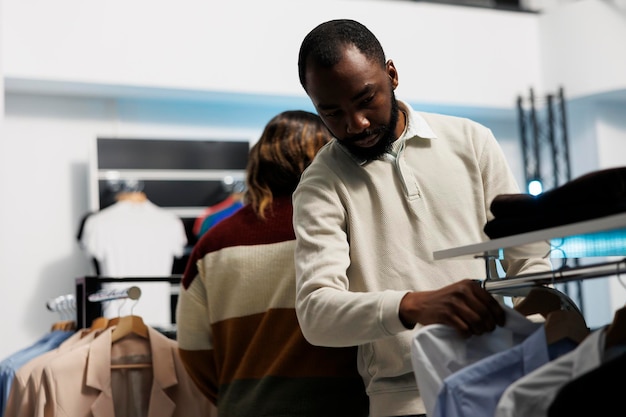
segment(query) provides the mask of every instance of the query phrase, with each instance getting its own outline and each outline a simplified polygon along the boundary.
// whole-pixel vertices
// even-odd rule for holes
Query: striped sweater
[[[368,402],[363,383],[357,371],[356,348],[333,348],[313,346],[304,339],[295,314],[295,274],[294,257],[295,237],[292,226],[292,204],[289,196],[276,199],[265,221],[258,219],[250,206],[245,206],[207,232],[195,246],[183,278],[177,309],[177,336],[181,357],[190,375],[202,390],[217,406],[221,417],[271,416],[296,417],[368,416]]]

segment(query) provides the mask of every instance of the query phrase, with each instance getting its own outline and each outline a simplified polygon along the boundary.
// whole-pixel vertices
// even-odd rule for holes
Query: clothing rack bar
[[[134,277],[130,276],[122,277],[94,276],[84,276],[75,278],[76,319],[77,327],[82,328],[89,327],[94,319],[103,315],[103,303],[99,302],[93,302],[89,299],[90,295],[95,294],[104,289],[101,284],[108,283],[127,283],[128,286],[140,286],[144,282],[168,282],[175,291],[180,285],[183,276],[178,274],[174,274],[170,276],[146,277]],[[173,324],[175,321],[175,308],[178,294],[174,294],[173,297],[171,314]]]
[[[102,289],[96,292],[89,295],[87,299],[91,302],[102,302],[120,299],[127,299],[138,300],[141,295],[141,291],[139,287],[135,286],[133,286],[123,289]]]
[[[513,277],[490,279],[482,281],[483,288],[492,293],[504,295],[516,295],[514,290],[516,289],[541,285],[549,285],[563,283],[576,280],[582,280],[591,278],[604,277],[626,273],[626,257],[618,261],[599,263],[591,265],[587,265],[571,267],[566,267],[552,271],[539,273],[517,275]]]

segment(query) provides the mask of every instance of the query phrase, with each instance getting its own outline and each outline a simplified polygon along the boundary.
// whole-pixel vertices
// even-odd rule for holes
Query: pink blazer
[[[123,354],[128,357],[150,351],[152,367],[134,370],[111,370],[112,349],[111,336],[112,329],[105,330],[89,344],[73,349],[70,353],[54,358],[44,367],[40,389],[37,397],[35,416],[40,417],[189,417],[214,415],[214,407],[201,393],[189,376],[179,358],[177,342],[149,327],[149,341],[138,337],[127,337],[115,343],[123,345]]]

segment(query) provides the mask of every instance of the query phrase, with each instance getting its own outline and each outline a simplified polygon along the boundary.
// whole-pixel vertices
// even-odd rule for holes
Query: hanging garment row
[[[464,339],[448,326],[440,325],[425,326],[416,333],[412,346],[412,361],[416,377],[420,382],[428,417],[469,417],[479,416],[514,417],[531,416],[564,417],[574,415],[595,415],[598,410],[597,397],[590,397],[590,392],[601,393],[603,416],[623,416],[623,406],[621,398],[609,380],[598,380],[597,375],[623,374],[626,354],[626,307],[617,311],[612,323],[590,332],[563,331],[563,326],[571,326],[573,322],[566,320],[557,323],[561,330],[560,337],[550,337],[550,314],[544,323],[531,321],[512,308],[507,308],[507,321],[505,326],[491,333]],[[584,396],[575,396],[584,392]]]
[[[572,267],[564,266],[551,271],[500,278],[489,275],[493,262],[505,251],[522,256],[532,254],[549,257],[553,251],[552,240],[616,230],[619,239],[624,237],[626,221],[622,213],[626,210],[626,167],[592,173],[537,197],[522,194],[497,196],[490,206],[495,218],[485,226],[485,233],[494,240],[433,253],[436,259],[473,254],[486,260],[487,277],[479,280],[485,289],[493,294],[524,298],[512,307],[506,307],[506,324],[489,333],[464,339],[449,325],[426,325],[416,332],[411,344],[411,359],[429,417],[465,417],[484,416],[507,417],[562,417],[574,415],[597,415],[600,409],[603,416],[623,416],[622,398],[611,381],[599,379],[604,376],[622,374],[626,361],[626,307],[617,310],[611,322],[594,330],[588,328],[581,312],[568,296],[554,288],[557,284],[594,278],[616,276],[626,272],[626,259]],[[596,398],[589,395],[592,391],[602,398],[601,408]],[[622,244],[618,255],[626,255]]]
[[[76,329],[76,323],[74,318],[76,311],[76,301],[73,294],[66,294],[48,300],[46,303],[47,310],[59,314],[59,320],[53,323],[50,332],[45,334],[31,345],[26,347],[3,359],[0,363],[0,417],[4,416],[5,411],[13,386],[16,374],[21,367],[40,355],[56,348],[72,335],[73,335]]]
[[[55,339],[58,343],[49,344],[41,348],[16,370],[7,401],[4,417],[45,417],[89,415],[137,417],[180,416],[216,416],[216,410],[207,398],[203,396],[186,372],[179,358],[177,342],[163,335],[132,312],[128,315],[111,318],[99,317],[93,321],[91,326],[72,331],[63,331],[63,336]],[[107,289],[91,294],[90,299],[97,303],[124,298],[137,302],[142,292],[136,287],[130,287],[125,290],[117,288],[112,291]]]
[[[572,280],[582,280],[626,273],[626,259],[539,273],[483,281],[482,285],[492,293],[515,297],[525,297],[514,308],[506,307],[507,318],[505,326],[484,335],[463,339],[451,327],[443,325],[431,325],[421,328],[414,337],[411,350],[414,373],[419,383],[429,417],[470,417],[481,415],[500,417],[562,417],[574,415],[595,415],[597,405],[581,404],[580,395],[586,389],[598,393],[606,401],[603,405],[612,404],[605,410],[619,410],[614,414],[610,411],[602,414],[610,416],[623,414],[620,396],[607,380],[599,380],[598,375],[617,374],[626,370],[626,307],[619,309],[615,314],[612,322],[593,331],[587,327],[582,313],[568,297],[552,286]],[[537,313],[541,318],[531,320]]]

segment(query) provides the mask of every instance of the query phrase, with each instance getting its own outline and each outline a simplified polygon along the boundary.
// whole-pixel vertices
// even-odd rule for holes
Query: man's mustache
[[[344,141],[350,144],[354,144],[356,142],[371,136],[376,135],[377,135],[384,132],[385,131],[385,127],[384,126],[379,128],[371,130],[366,130],[356,135],[345,138]]]

